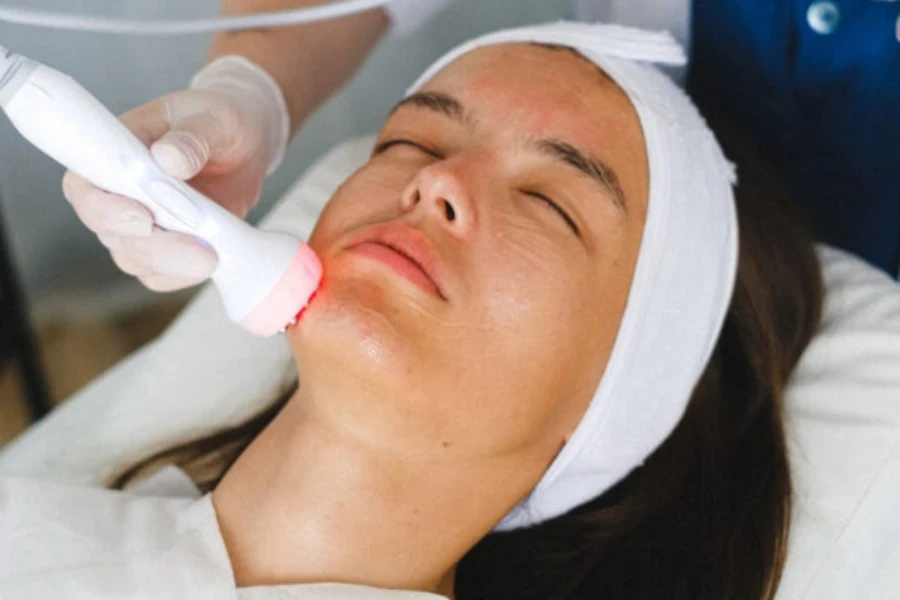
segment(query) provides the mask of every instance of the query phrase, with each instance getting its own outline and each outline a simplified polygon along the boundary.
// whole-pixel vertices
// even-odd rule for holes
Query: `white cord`
[[[338,0],[324,5],[258,14],[190,20],[147,20],[86,16],[0,6],[0,21],[17,24],[50,28],[114,34],[169,36],[288,26],[332,19],[362,12],[386,5],[391,0]]]

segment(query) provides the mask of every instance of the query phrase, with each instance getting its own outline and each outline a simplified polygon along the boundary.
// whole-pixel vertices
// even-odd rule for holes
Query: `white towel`
[[[4,600],[55,600],[59,599],[98,600],[142,600],[147,598],[173,600],[447,600],[443,595],[407,590],[394,590],[342,583],[267,585],[237,588],[225,544],[218,525],[211,494],[202,495],[183,471],[170,465],[143,481],[138,489],[125,492],[0,475],[0,597]]]

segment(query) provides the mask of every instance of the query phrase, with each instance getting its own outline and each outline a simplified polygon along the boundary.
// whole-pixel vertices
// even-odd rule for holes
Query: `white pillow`
[[[803,357],[787,392],[787,421],[790,457],[796,494],[787,566],[777,599],[900,599],[900,434],[900,285],[848,253],[824,247],[818,249],[827,288],[824,323]],[[160,338],[138,351],[76,395],[0,452],[0,473],[100,486],[117,470],[159,450],[244,421],[275,399],[294,379],[293,364],[284,339],[256,339],[228,322],[215,290],[207,286]],[[308,238],[320,211],[340,183],[366,160],[373,141],[369,136],[343,143],[320,160],[289,191],[262,223]]]
[[[826,286],[825,310],[822,327],[803,355],[787,391],[787,431],[792,475],[796,496],[789,543],[789,555],[778,599],[900,600],[900,284],[852,255],[828,247],[818,248]]]

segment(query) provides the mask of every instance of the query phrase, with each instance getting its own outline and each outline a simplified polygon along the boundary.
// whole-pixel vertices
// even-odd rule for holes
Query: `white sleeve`
[[[438,11],[450,4],[454,0],[392,0],[384,7],[392,23],[392,32],[402,35],[407,35],[411,33]]]
[[[60,598],[78,598],[132,600],[151,598],[189,599],[236,598],[234,576],[212,503],[212,494],[196,499],[141,496],[107,489],[76,486],[32,479],[0,476],[0,597],[9,600],[52,600]]]

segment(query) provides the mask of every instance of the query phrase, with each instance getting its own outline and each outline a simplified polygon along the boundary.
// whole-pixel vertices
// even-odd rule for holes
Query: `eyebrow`
[[[626,200],[618,178],[614,170],[602,160],[593,157],[566,141],[556,138],[538,138],[530,141],[530,145],[549,157],[573,167],[596,182],[610,194],[617,209],[626,212]],[[470,125],[474,120],[460,101],[447,94],[439,92],[418,92],[400,101],[391,111],[390,116],[403,106],[413,106],[439,113],[464,125]]]
[[[591,157],[567,142],[554,138],[540,138],[533,143],[546,154],[574,167],[592,179],[611,194],[616,207],[621,211],[626,212],[625,196],[618,179],[612,168],[602,161]]]
[[[403,99],[391,110],[389,116],[393,114],[402,107],[409,105],[426,109],[440,113],[456,121],[466,124],[472,122],[468,114],[461,102],[447,94],[436,92],[418,92]]]

